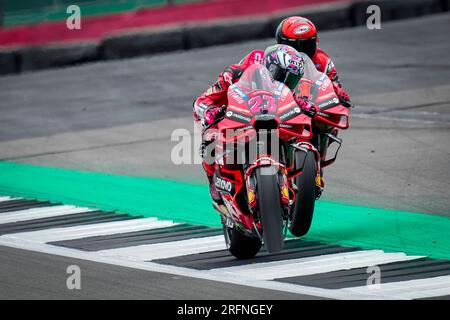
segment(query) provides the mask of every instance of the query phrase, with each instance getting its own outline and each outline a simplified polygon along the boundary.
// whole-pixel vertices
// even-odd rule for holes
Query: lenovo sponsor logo
[[[229,181],[223,179],[217,176],[215,178],[215,184],[216,188],[227,192],[231,192],[233,189],[233,184]]]

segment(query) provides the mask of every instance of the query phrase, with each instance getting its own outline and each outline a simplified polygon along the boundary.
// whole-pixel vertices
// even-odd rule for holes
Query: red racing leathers
[[[193,111],[195,120],[203,124],[207,124],[212,122],[220,106],[229,104],[227,96],[228,87],[238,81],[245,70],[251,65],[255,63],[263,64],[264,51],[260,50],[253,50],[237,64],[230,65],[220,74],[218,80],[205,92],[194,101]],[[210,190],[211,196],[215,201],[220,202],[221,200],[219,195],[212,182],[214,171],[214,165],[203,161],[202,165],[206,172],[210,185]]]
[[[218,106],[227,105],[227,91],[229,86],[237,81],[248,66],[255,62],[262,63],[264,51],[260,50],[254,50],[247,55],[239,64],[234,64],[227,67],[219,76],[217,81],[205,92],[198,97],[194,102],[194,116],[197,121],[202,121],[204,116],[205,110],[212,106]],[[350,99],[349,95],[343,89],[341,84],[333,62],[325,52],[318,47],[312,59],[318,71],[325,73],[333,81],[334,89],[339,98],[344,101],[349,101]]]
[[[237,82],[240,78],[243,72],[253,63],[263,63],[264,51],[260,50],[254,50],[238,63],[229,66],[219,75],[218,79],[214,84],[210,86],[208,90],[202,94],[194,101],[193,110],[195,120],[203,124],[211,123],[218,111],[218,107],[228,104],[227,93],[229,86]],[[350,101],[348,94],[342,88],[334,64],[326,53],[322,50],[318,48],[312,59],[318,71],[325,73],[332,80],[335,92],[342,101]],[[219,200],[221,196],[215,195],[216,191],[212,183],[212,179],[214,172],[214,165],[210,165],[205,161],[203,161],[203,167],[207,174],[211,189],[211,195],[215,200]]]
[[[238,81],[245,70],[253,63],[263,63],[264,51],[260,50],[253,50],[237,64],[230,65],[220,74],[217,81],[205,92],[198,97],[194,102],[194,116],[197,121],[202,121],[206,110],[209,107],[219,107],[223,105],[228,105],[227,96],[228,87]]]
[[[318,71],[325,73],[329,77],[333,84],[335,92],[339,98],[343,102],[349,102],[350,98],[349,96],[342,87],[334,64],[329,57],[322,49],[318,48],[313,56],[311,60],[315,65]]]

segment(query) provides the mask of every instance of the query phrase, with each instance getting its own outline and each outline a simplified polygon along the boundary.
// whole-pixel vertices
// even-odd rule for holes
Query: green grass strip
[[[221,226],[218,214],[212,209],[207,186],[198,184],[151,178],[145,178],[72,170],[6,162],[0,162],[0,195],[19,196],[96,208],[103,210],[111,210],[133,214],[211,226]],[[441,216],[335,203],[326,201],[318,201],[312,227],[305,239],[316,240],[340,245],[357,246],[367,249],[382,249],[388,251],[401,251],[411,255],[423,255],[435,258],[450,259],[450,218]]]

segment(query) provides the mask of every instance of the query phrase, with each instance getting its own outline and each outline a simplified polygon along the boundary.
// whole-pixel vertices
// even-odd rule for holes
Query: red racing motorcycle
[[[341,140],[337,137],[337,128],[348,128],[348,108],[342,106],[334,92],[331,81],[325,74],[318,72],[309,58],[305,55],[305,74],[295,91],[303,97],[320,108],[313,120],[298,107],[289,88],[282,83],[272,80],[270,73],[263,65],[255,64],[246,69],[238,82],[228,88],[228,105],[221,108],[220,117],[203,131],[204,140],[214,141],[204,149],[204,159],[215,164],[214,183],[223,200],[223,205],[214,204],[216,209],[220,213],[227,247],[231,254],[240,259],[250,258],[257,254],[263,243],[269,253],[281,252],[288,229],[295,236],[305,235],[311,227],[315,200],[319,197],[323,188],[322,176],[322,168],[331,164],[335,160],[339,147],[332,158],[327,158],[328,147],[333,143],[341,144]]]

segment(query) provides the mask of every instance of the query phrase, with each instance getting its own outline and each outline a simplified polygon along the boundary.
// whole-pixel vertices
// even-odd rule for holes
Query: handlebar
[[[203,128],[202,135],[203,136],[207,130],[222,120],[225,116],[225,112],[227,108],[227,105],[224,105],[220,107],[219,112],[218,112],[215,120],[211,123],[205,127]]]
[[[353,109],[355,108],[355,104],[354,106],[350,101],[344,101],[342,100],[340,101],[343,106],[349,108],[349,109]]]

